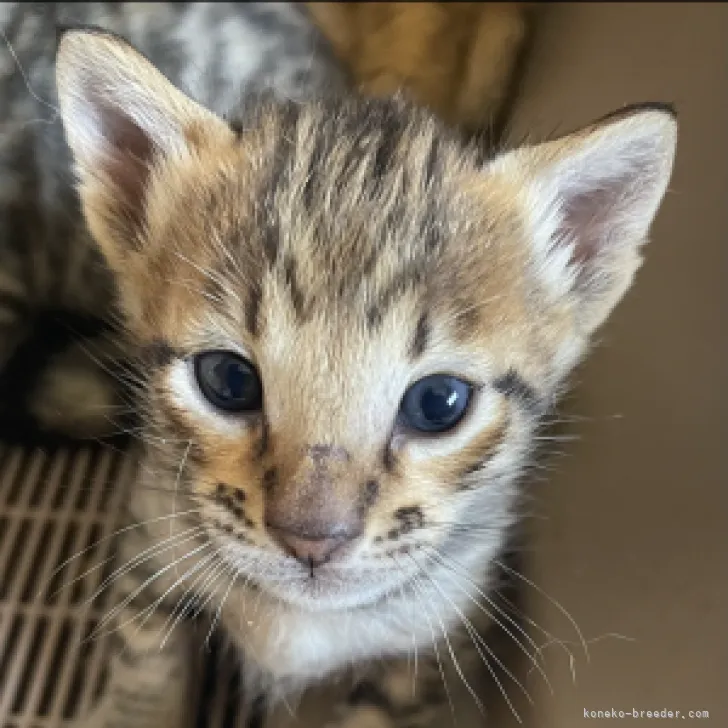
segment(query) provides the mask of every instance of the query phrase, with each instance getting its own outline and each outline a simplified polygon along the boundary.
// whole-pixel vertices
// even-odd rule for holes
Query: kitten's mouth
[[[404,560],[379,558],[363,559],[359,557],[335,559],[319,565],[312,565],[284,555],[275,555],[266,549],[255,548],[255,555],[252,559],[249,550],[241,560],[240,545],[227,543],[229,558],[240,570],[240,580],[247,586],[289,606],[313,612],[332,611],[347,609],[365,608],[388,598],[393,594],[400,594],[421,572],[421,565],[413,559],[410,563]]]
[[[394,569],[386,569],[382,567],[364,567],[358,568],[347,565],[328,564],[311,569],[297,563],[296,566],[279,574],[266,574],[265,578],[258,577],[251,579],[257,587],[276,599],[292,606],[310,611],[329,611],[367,607],[386,598],[391,594],[400,591],[405,583],[412,579],[413,574],[404,574]]]

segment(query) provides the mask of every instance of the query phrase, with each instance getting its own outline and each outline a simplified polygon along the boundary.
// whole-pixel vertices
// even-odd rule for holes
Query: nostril
[[[287,553],[295,558],[308,567],[320,566],[330,560],[333,554],[351,538],[346,535],[341,535],[319,538],[304,537],[288,530],[274,527],[269,525],[268,529],[271,534]]]

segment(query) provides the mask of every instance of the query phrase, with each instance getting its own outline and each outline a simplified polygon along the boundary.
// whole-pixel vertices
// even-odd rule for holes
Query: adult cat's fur
[[[94,360],[100,358],[112,377],[121,375],[113,366],[119,343],[98,320],[114,322],[113,283],[93,246],[89,245],[72,183],[69,154],[59,125],[53,71],[58,24],[97,25],[130,38],[168,77],[202,103],[220,111],[235,107],[243,93],[255,87],[269,88],[287,98],[301,99],[308,93],[343,84],[343,78],[327,44],[295,3],[0,3],[0,425],[5,421],[15,435],[22,412],[31,412],[34,425],[79,436],[94,436],[118,429],[127,404],[115,399],[115,388]]]
[[[660,104],[625,109],[565,138],[504,153],[482,164],[428,113],[398,100],[316,98],[304,104],[261,99],[236,110],[232,124],[182,94],[124,41],[99,32],[68,31],[60,43],[57,72],[61,116],[73,155],[86,222],[118,281],[125,322],[142,361],[146,450],[143,474],[129,503],[131,529],[125,534],[119,579],[124,597],[112,614],[125,647],[113,661],[110,686],[89,725],[178,726],[183,717],[189,661],[177,612],[190,605],[211,610],[245,660],[248,685],[280,697],[357,666],[373,676],[336,718],[339,725],[421,725],[437,707],[421,699],[438,671],[435,657],[490,661],[488,648],[466,621],[466,650],[460,628],[478,596],[488,594],[497,557],[516,514],[516,479],[526,461],[535,429],[596,330],[626,291],[640,262],[640,250],[670,178],[676,139],[675,115]],[[439,371],[471,382],[474,396],[464,419],[452,430],[436,435],[413,432],[398,414],[403,395],[414,382]],[[217,410],[203,394],[193,365],[199,353],[228,350],[252,362],[264,385],[262,410],[237,416]],[[336,537],[344,542],[327,563],[290,556],[278,537],[282,522],[306,543]],[[413,694],[403,664],[414,647],[419,652],[418,686]],[[487,600],[482,611],[497,619]]]

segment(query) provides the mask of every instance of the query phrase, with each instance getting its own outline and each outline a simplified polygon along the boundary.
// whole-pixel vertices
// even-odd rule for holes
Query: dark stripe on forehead
[[[496,390],[503,394],[504,396],[518,400],[530,411],[537,412],[541,411],[541,401],[535,389],[528,384],[514,369],[510,369],[506,374],[499,377],[493,383]]]
[[[442,203],[442,181],[443,173],[441,160],[441,146],[437,137],[431,137],[430,145],[422,166],[420,185],[425,207],[421,225],[420,235],[423,241],[426,253],[430,255],[435,254],[440,251],[445,241],[443,231],[446,227],[446,210]]]
[[[406,268],[401,269],[392,277],[390,281],[379,293],[375,301],[366,312],[367,325],[372,329],[380,325],[384,317],[393,303],[407,291],[415,288],[424,281],[426,264],[423,258],[413,260]]]
[[[438,138],[433,135],[430,139],[430,145],[424,162],[423,171],[423,183],[426,188],[430,189],[434,182],[438,180],[441,173],[439,161],[440,144]]]
[[[271,203],[268,213],[261,216],[264,218],[261,222],[260,227],[262,238],[262,253],[269,268],[273,268],[277,261],[280,243],[280,230],[276,213],[273,209],[273,205]]]
[[[376,130],[378,143],[374,155],[374,173],[376,177],[381,178],[391,169],[395,154],[403,134],[402,123],[402,118],[391,105],[381,105],[380,113],[375,115],[373,122]]]
[[[414,332],[414,335],[409,348],[409,355],[411,360],[416,360],[423,354],[427,346],[430,333],[430,326],[427,313],[423,313],[419,319]]]
[[[326,173],[323,167],[326,154],[328,148],[326,135],[318,132],[309,143],[309,163],[306,173],[306,177],[301,190],[301,197],[304,207],[310,215],[314,212],[316,196],[316,192],[319,188],[318,177]]]
[[[252,337],[257,338],[260,334],[261,327],[260,316],[262,293],[260,283],[256,282],[250,285],[247,293],[245,309],[245,322],[246,328]]]
[[[305,303],[303,293],[299,284],[297,272],[297,266],[295,258],[291,254],[287,254],[284,264],[284,279],[289,289],[289,293],[296,316],[301,320],[304,315],[304,307]]]
[[[271,150],[270,155],[267,179],[263,179],[261,194],[262,203],[257,207],[257,228],[261,231],[262,239],[262,247],[265,259],[269,267],[273,268],[277,262],[280,248],[281,236],[279,211],[280,201],[280,191],[286,187],[286,179],[289,173],[291,142],[290,132],[286,132],[279,129],[276,133],[277,137]]]

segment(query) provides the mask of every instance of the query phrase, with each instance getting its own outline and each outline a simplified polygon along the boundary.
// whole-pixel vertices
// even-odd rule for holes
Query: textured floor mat
[[[85,710],[103,686],[108,645],[104,637],[90,638],[108,608],[111,591],[100,588],[113,569],[115,539],[111,536],[117,530],[120,510],[136,468],[134,456],[105,448],[58,449],[50,453],[0,445],[0,728],[56,728],[72,723],[74,717]],[[214,638],[201,661],[205,664],[205,678],[198,681],[200,692],[195,701],[196,728],[236,728],[246,722],[236,709],[240,701],[239,682],[231,655],[223,653]]]

